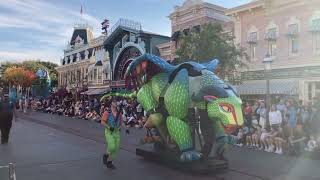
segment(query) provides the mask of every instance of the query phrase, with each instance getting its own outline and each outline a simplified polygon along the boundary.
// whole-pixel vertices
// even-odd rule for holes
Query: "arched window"
[[[258,30],[255,26],[251,26],[248,32],[247,37],[247,42],[249,45],[250,57],[252,61],[255,61],[257,57],[256,56],[256,50],[257,48],[259,35],[258,34]]]
[[[299,19],[295,17],[291,17],[289,21],[288,21],[286,25],[287,25],[287,31],[288,43],[289,55],[297,55],[299,52],[299,37],[298,37],[300,26],[300,20],[297,20]]]
[[[267,55],[270,56],[276,56],[277,46],[277,40],[279,33],[279,29],[277,25],[272,21],[271,21],[266,28],[265,39],[267,41],[268,45]]]

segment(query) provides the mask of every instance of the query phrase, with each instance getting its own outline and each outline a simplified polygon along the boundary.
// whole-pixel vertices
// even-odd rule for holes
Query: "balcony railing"
[[[252,35],[250,34],[247,39],[248,44],[257,44],[258,39],[257,36],[258,35]]]
[[[270,41],[276,41],[277,39],[277,31],[275,30],[269,30],[265,35],[265,40]]]
[[[290,36],[297,36],[299,32],[298,25],[299,24],[293,24],[288,26],[288,31],[287,35]]]
[[[316,33],[320,32],[320,19],[316,19],[312,20],[312,22],[310,28],[309,28],[311,32],[316,32]]]
[[[111,82],[110,80],[103,80],[103,85],[107,85],[110,86]]]
[[[96,81],[90,81],[88,82],[88,86],[94,86],[98,85],[109,86],[111,85],[111,81],[109,80],[100,80]]]
[[[131,29],[139,31],[142,30],[141,23],[134,21],[126,19],[120,18],[122,19],[119,19],[115,25],[110,29],[109,34],[112,34],[117,28],[121,26],[121,27],[125,27]]]
[[[121,80],[117,81],[111,81],[110,87],[113,88],[125,87],[125,80]]]

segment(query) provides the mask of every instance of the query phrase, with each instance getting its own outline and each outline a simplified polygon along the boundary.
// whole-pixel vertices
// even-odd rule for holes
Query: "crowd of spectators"
[[[111,101],[107,99],[106,101],[102,102],[97,98],[83,98],[77,101],[74,100],[74,98],[66,97],[61,100],[57,97],[51,97],[46,99],[25,98],[21,98],[18,103],[17,108],[21,111],[26,112],[29,110],[42,112],[80,119],[92,121],[100,123],[104,111],[109,111]],[[136,99],[128,100],[119,98],[117,103],[119,108],[122,112],[124,121],[127,126],[133,127],[142,128],[145,121],[144,111],[141,105],[137,103]]]
[[[244,126],[238,129],[233,135],[239,139],[237,146],[245,146],[249,148],[254,148],[258,150],[280,154],[300,155],[305,152],[320,152],[320,124],[319,120],[320,110],[320,100],[315,99],[313,104],[310,103],[303,105],[301,101],[297,102],[293,99],[282,99],[276,104],[272,104],[269,112],[264,101],[258,101],[253,105],[248,102],[243,106],[243,111],[245,122]]]
[[[237,146],[244,146],[278,154],[289,154],[298,155],[304,152],[320,152],[320,100],[316,99],[312,105],[311,103],[303,105],[301,101],[297,102],[292,99],[281,99],[279,102],[270,106],[269,112],[263,100],[257,101],[253,105],[248,102],[244,103],[243,112],[245,123],[244,125],[232,134],[239,139]],[[109,111],[111,101],[100,102],[97,98],[83,99],[75,101],[71,98],[66,97],[60,101],[57,97],[52,97],[47,99],[31,99],[23,98],[19,100],[18,107],[20,110],[25,112],[29,109],[35,111],[39,111],[58,115],[87,120],[99,123],[104,111]],[[128,127],[133,127],[142,128],[146,121],[145,112],[140,104],[134,99],[130,100],[124,99],[117,99],[118,107],[122,112],[124,121]]]

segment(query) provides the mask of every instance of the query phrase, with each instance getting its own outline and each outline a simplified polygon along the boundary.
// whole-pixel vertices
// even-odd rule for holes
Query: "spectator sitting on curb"
[[[289,139],[289,150],[290,150],[289,154],[292,155],[297,155],[299,156],[302,152],[304,150],[306,137],[305,136],[304,132],[302,131],[302,127],[301,125],[297,125],[297,127],[295,131],[293,132],[293,136],[290,136]]]

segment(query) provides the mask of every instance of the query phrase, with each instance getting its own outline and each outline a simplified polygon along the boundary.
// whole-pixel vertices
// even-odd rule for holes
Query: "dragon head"
[[[219,120],[221,124],[225,129],[226,132],[233,132],[238,126],[242,126],[244,122],[243,117],[242,110],[241,105],[242,107],[242,101],[232,87],[228,85],[224,85],[223,87],[215,87],[215,91],[217,91],[217,88],[220,94],[210,95],[204,96],[205,101],[207,101],[208,115],[210,119],[215,120]]]

